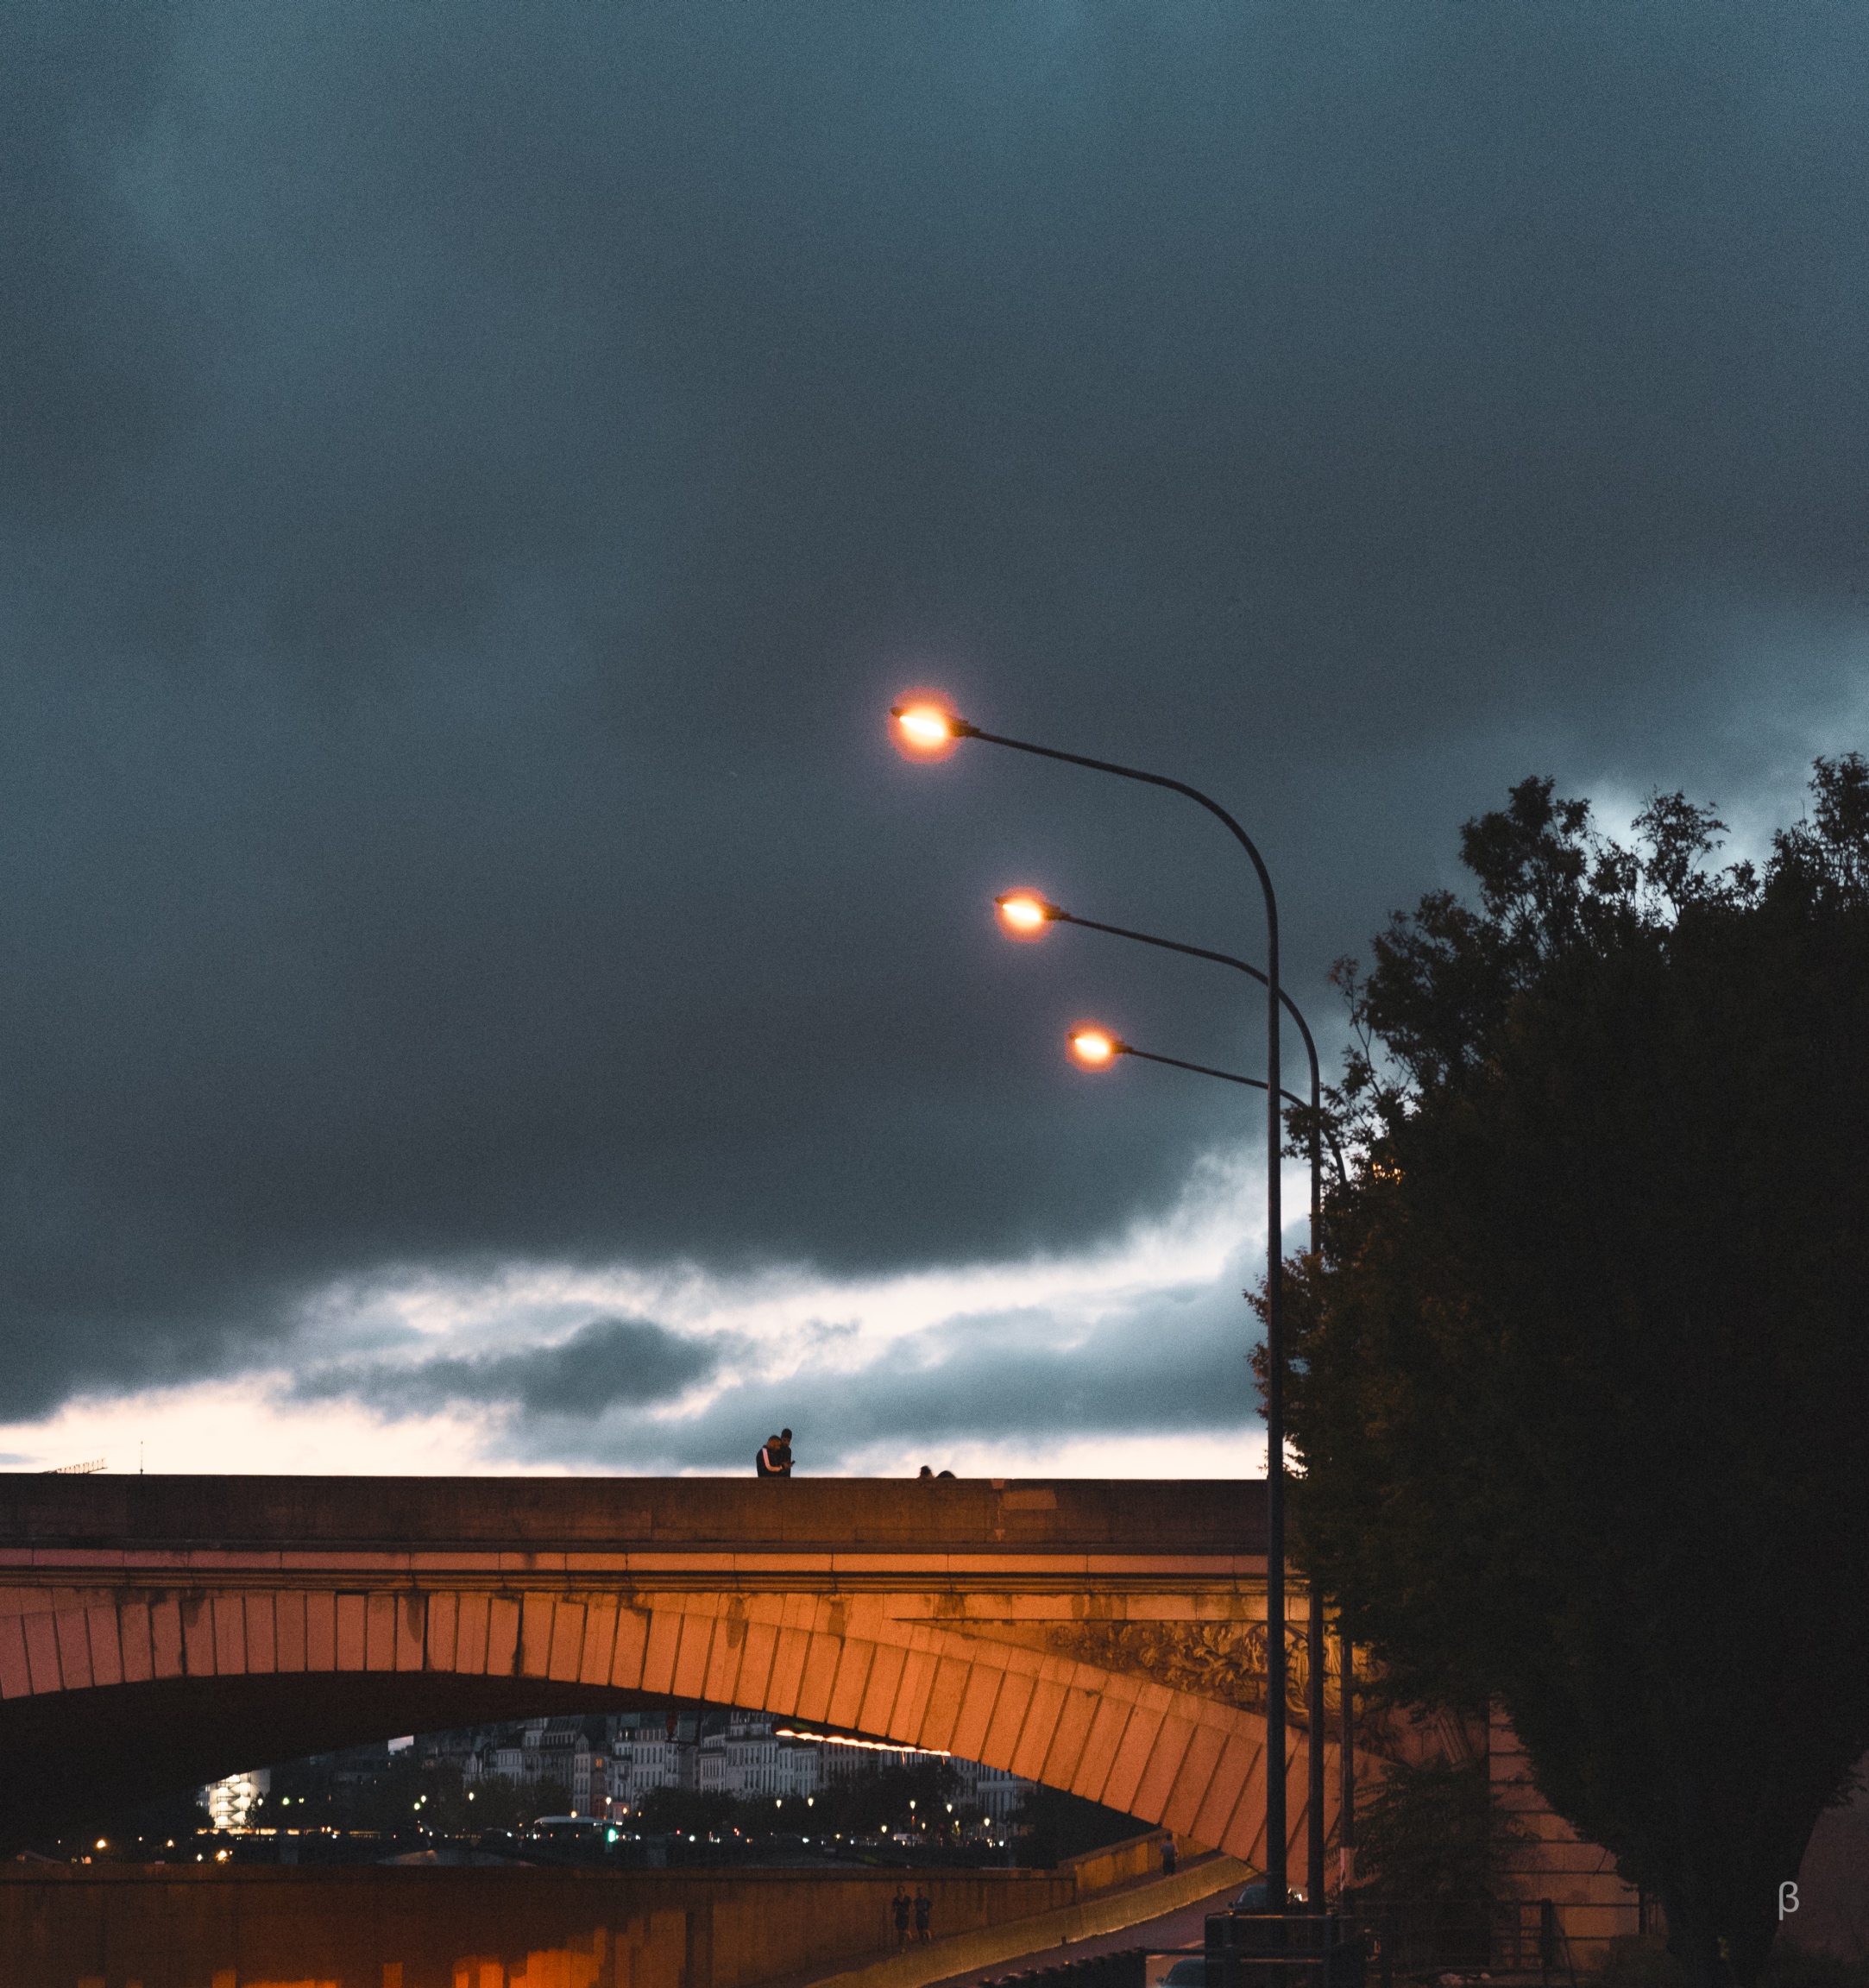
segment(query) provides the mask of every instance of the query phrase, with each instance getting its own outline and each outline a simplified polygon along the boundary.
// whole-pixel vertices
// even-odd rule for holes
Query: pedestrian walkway
[[[1099,1956],[1110,1953],[1141,1947],[1160,1952],[1204,1945],[1206,1915],[1222,1909],[1244,1880],[1236,1878],[1218,1891],[1159,1917],[1113,1932],[1043,1947],[976,1972],[950,1977],[928,1988],[977,1988],[979,1983],[1005,1975]]]
[[[1204,1915],[1243,1884],[1251,1874],[1244,1865],[1220,1853],[1185,1862],[1174,1875],[1138,1878],[1073,1906],[968,1932],[798,1985],[796,1988],[952,1988],[1067,1959],[1086,1958],[1127,1947],[1198,1943],[1204,1930]]]

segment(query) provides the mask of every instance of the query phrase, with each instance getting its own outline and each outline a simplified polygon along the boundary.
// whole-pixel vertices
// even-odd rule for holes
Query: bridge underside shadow
[[[0,1851],[83,1826],[129,1807],[192,1790],[242,1770],[412,1733],[545,1715],[633,1710],[647,1702],[641,1694],[532,1680],[337,1674],[306,1677],[172,1678],[127,1689],[48,1695],[8,1706],[0,1716],[0,1752],[7,1769],[0,1783]]]

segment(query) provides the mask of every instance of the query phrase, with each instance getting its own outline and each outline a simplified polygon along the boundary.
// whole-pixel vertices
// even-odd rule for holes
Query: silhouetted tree
[[[811,1813],[815,1828],[822,1834],[867,1836],[911,1831],[939,1840],[953,1832],[947,1804],[957,1801],[960,1779],[944,1759],[907,1758],[885,1755],[869,1755],[852,1771],[826,1783],[815,1796]]]
[[[1765,867],[1708,868],[1722,824],[1677,794],[1651,802],[1630,849],[1596,837],[1586,806],[1530,779],[1461,836],[1478,904],[1436,891],[1378,938],[1367,985],[1344,963],[1360,1042],[1331,1108],[1360,1163],[1327,1208],[1321,1258],[1292,1266],[1289,1426],[1305,1471],[1292,1500],[1302,1550],[1382,1664],[1395,1696],[1475,1710],[1496,1697],[1513,1722],[1545,1799],[1666,1906],[1672,1949],[1696,1985],[1756,1981],[1774,1933],[1776,1885],[1795,1874],[1814,1823],[1869,1745],[1869,768],[1856,756],[1816,762],[1810,818],[1778,834]]]
[[[1496,1892],[1491,1852],[1503,1820],[1495,1814],[1487,1759],[1453,1761],[1439,1755],[1420,1762],[1393,1765],[1377,1791],[1362,1803],[1356,1818],[1358,1891],[1372,1897],[1400,1901],[1426,1901],[1459,1909],[1476,1909],[1489,1905]]]
[[[271,1791],[257,1804],[251,1820],[265,1826],[400,1833],[418,1828],[441,1835],[523,1830],[538,1815],[567,1812],[570,1792],[564,1784],[550,1780],[522,1784],[500,1776],[483,1777],[468,1790],[456,1765],[447,1761],[421,1760],[414,1748],[401,1750],[368,1770],[327,1757],[312,1757],[273,1768]]]
[[[649,1791],[638,1813],[638,1826],[651,1834],[671,1832],[704,1836],[758,1828],[770,1830],[770,1815],[765,1807],[744,1802],[727,1794],[665,1785]]]

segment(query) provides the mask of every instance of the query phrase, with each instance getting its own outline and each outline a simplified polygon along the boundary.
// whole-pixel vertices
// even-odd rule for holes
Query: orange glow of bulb
[[[1088,1068],[1101,1068],[1108,1066],[1120,1052],[1121,1046],[1116,1038],[1099,1028],[1086,1027],[1073,1031],[1069,1039],[1072,1054],[1080,1065]]]
[[[955,749],[961,736],[959,717],[948,699],[937,691],[913,690],[905,693],[890,708],[892,741],[903,756],[922,762],[947,758]]]
[[[1021,890],[1004,893],[995,900],[1001,925],[1010,936],[1024,941],[1042,937],[1053,915],[1053,909],[1047,901],[1034,892]]]

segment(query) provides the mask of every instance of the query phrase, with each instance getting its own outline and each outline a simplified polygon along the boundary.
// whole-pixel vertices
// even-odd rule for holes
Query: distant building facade
[[[607,1775],[609,1812],[635,1811],[657,1788],[694,1788],[698,1787],[698,1721],[692,1715],[682,1715],[671,1720],[652,1714],[623,1714],[613,1741]]]
[[[266,1768],[239,1772],[200,1789],[197,1799],[207,1811],[213,1829],[244,1829],[255,1801],[270,1791],[271,1772]]]
[[[708,1721],[696,1747],[696,1787],[700,1791],[719,1793],[746,1800],[809,1799],[816,1794],[820,1783],[820,1748],[791,1737],[779,1737],[771,1718],[733,1715],[724,1721]]]
[[[467,1790],[494,1778],[541,1795],[561,1789],[571,1814],[621,1820],[634,1815],[658,1788],[674,1788],[760,1802],[810,1801],[826,1789],[884,1765],[943,1759],[959,1780],[953,1806],[984,1811],[994,1836],[1004,1834],[1031,1783],[1000,1769],[890,1745],[796,1732],[766,1714],[731,1711],[704,1713],[649,1711],[620,1714],[549,1717],[421,1735],[413,1742],[423,1765],[452,1767]],[[339,1778],[373,1779],[386,1758],[379,1746],[330,1757]],[[218,1797],[221,1813],[243,1815],[252,1803],[229,1792]],[[223,1789],[250,1777],[232,1777]]]

